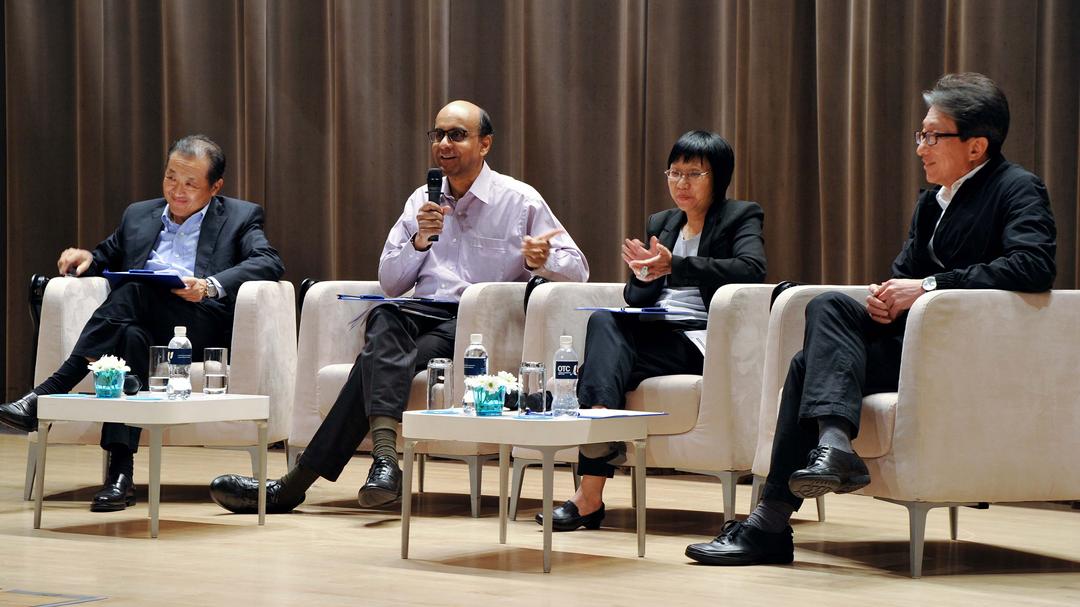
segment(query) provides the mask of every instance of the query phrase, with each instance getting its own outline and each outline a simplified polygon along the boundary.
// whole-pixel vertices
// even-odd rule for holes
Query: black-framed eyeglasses
[[[459,128],[455,128],[447,130],[437,128],[431,130],[426,133],[431,143],[437,143],[441,141],[445,138],[449,138],[449,140],[456,143],[461,142],[468,138],[469,134],[467,130]]]
[[[917,146],[923,143],[929,146],[937,145],[938,139],[946,137],[960,137],[960,133],[941,133],[930,131],[914,131],[914,140]]]
[[[697,171],[695,172],[683,172],[671,169],[663,171],[670,182],[676,183],[685,178],[691,182],[697,182],[701,180],[710,173]]]

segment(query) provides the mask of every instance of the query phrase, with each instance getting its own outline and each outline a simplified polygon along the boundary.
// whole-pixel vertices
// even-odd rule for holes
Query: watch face
[[[924,279],[922,283],[922,287],[924,291],[930,291],[936,289],[937,285],[935,277],[931,276]]]

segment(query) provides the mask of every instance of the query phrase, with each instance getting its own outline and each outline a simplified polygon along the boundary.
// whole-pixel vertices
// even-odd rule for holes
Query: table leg
[[[256,421],[259,439],[258,487],[258,511],[259,519],[258,524],[261,526],[265,524],[266,508],[267,466],[267,454],[268,430],[266,421]]]
[[[509,469],[510,451],[510,445],[506,444],[500,444],[499,452],[499,535],[501,544],[506,544],[507,526],[507,508]]]
[[[401,517],[401,559],[408,559],[410,523],[411,513],[411,503],[413,492],[413,485],[412,481],[414,458],[414,448],[418,441],[407,439],[404,442]]]
[[[51,422],[41,421],[39,419],[37,440],[38,441],[35,486],[34,488],[35,498],[34,529],[40,529],[41,516],[43,501],[43,494],[46,456],[46,452],[48,441],[48,434],[51,427]]]
[[[548,574],[551,569],[551,561],[553,510],[553,480],[555,448],[546,447],[542,449],[543,455],[542,471],[543,485],[543,571]]]
[[[150,527],[152,538],[158,538],[159,526],[160,484],[160,471],[163,430],[162,426],[152,425],[148,428],[150,432],[150,467],[149,471],[150,477],[149,493]]]
[[[647,503],[645,486],[646,472],[645,466],[646,458],[646,440],[634,440],[636,460],[635,465],[635,486],[637,498],[636,505],[636,525],[638,545],[638,557],[645,557],[645,536]]]

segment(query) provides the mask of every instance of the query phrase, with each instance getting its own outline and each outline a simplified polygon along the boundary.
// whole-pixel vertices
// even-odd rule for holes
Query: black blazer
[[[214,276],[225,291],[226,296],[217,300],[203,300],[210,305],[222,305],[230,315],[235,305],[235,297],[242,283],[251,280],[279,280],[285,270],[278,253],[269,243],[263,231],[263,208],[253,203],[216,195],[210,202],[201,226],[195,261],[194,274],[199,278]],[[145,266],[162,228],[161,214],[167,203],[163,197],[134,203],[127,207],[116,230],[92,251],[94,259],[86,275],[100,275],[104,270],[117,271],[141,268]]]
[[[641,281],[632,276],[624,288],[624,300],[631,306],[649,306],[657,301],[665,287],[698,286],[707,309],[715,291],[721,286],[731,283],[759,283],[764,281],[766,273],[766,260],[763,236],[764,211],[755,202],[727,199],[711,205],[707,212],[699,244],[698,255],[690,257],[672,256],[672,274],[650,282]],[[652,236],[657,236],[659,242],[669,249],[673,248],[687,217],[683,211],[676,208],[650,215],[646,228],[646,246]]]

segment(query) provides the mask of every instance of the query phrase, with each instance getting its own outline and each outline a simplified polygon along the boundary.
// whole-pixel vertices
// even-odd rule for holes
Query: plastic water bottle
[[[166,389],[167,398],[171,400],[180,399],[188,399],[191,393],[190,368],[192,357],[192,345],[186,334],[186,326],[175,326],[174,331],[174,336],[168,344],[169,377]]]
[[[554,390],[552,408],[552,415],[557,416],[579,416],[579,404],[577,396],[578,365],[579,361],[577,353],[573,350],[573,337],[568,335],[562,335],[560,339],[560,348],[555,352],[553,361],[554,377]]]
[[[463,374],[465,378],[488,374],[488,354],[482,343],[482,334],[470,334],[470,343],[464,354]],[[471,390],[466,388],[462,404],[464,414],[473,414],[475,410],[474,396]]]

